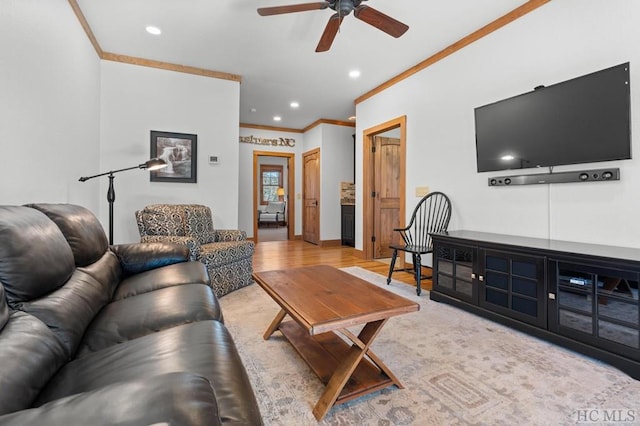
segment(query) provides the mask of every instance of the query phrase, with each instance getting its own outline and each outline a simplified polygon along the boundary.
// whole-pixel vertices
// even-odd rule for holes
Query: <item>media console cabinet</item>
[[[598,245],[460,230],[433,234],[433,288],[429,295],[432,300],[447,303],[604,361],[618,368],[640,381],[640,307],[639,298],[640,264],[640,249]]]

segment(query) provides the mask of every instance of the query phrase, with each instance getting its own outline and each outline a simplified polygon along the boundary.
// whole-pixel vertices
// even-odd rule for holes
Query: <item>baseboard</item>
[[[318,245],[321,247],[341,247],[342,245],[342,240],[340,239],[336,240],[324,240],[320,241]]]

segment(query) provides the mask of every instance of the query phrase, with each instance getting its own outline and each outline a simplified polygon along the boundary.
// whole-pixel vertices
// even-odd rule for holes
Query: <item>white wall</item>
[[[465,229],[612,245],[640,247],[640,222],[636,219],[640,206],[637,190],[640,178],[640,129],[640,50],[636,47],[640,36],[640,2],[633,0],[564,0],[550,2],[544,6],[357,106],[356,196],[358,204],[362,204],[362,130],[402,115],[407,115],[407,215],[417,200],[414,193],[415,186],[428,185],[432,191],[443,191],[450,196],[453,206],[451,229]],[[632,128],[634,160],[556,167],[555,172],[603,167],[621,167],[621,181],[504,187],[487,187],[487,177],[514,174],[501,172],[476,173],[473,108],[531,90],[536,86],[552,84],[622,63],[631,61]],[[356,246],[362,249],[362,216],[356,221]]]
[[[240,136],[270,139],[287,138],[296,139],[295,147],[288,147],[240,143],[240,225],[252,237],[253,205],[253,175],[253,151],[295,153],[295,191],[288,191],[290,202],[295,202],[295,235],[302,235],[302,154],[316,148],[320,148],[321,188],[320,225],[320,237],[322,241],[340,239],[340,205],[339,201],[341,181],[353,181],[353,138],[354,128],[321,123],[304,133],[300,133],[247,128],[240,128]]]
[[[304,135],[300,133],[247,128],[239,128],[239,135],[244,137],[252,136],[256,138],[273,139],[286,138],[295,140],[295,147],[263,145],[247,143],[239,143],[237,137],[235,142],[239,144],[239,206],[239,226],[246,231],[249,237],[253,237],[253,222],[254,218],[253,205],[253,155],[254,151],[289,153],[295,154],[294,158],[295,182],[295,193],[288,191],[289,203],[295,202],[295,234],[300,235],[302,231],[301,224],[301,201],[297,196],[301,191],[302,187],[301,160],[301,154],[304,142]]]
[[[114,206],[114,243],[120,243],[140,241],[133,212],[151,203],[195,203],[207,205],[212,209],[215,228],[223,229],[238,229],[239,154],[238,141],[239,111],[239,83],[230,81],[113,62],[102,61],[101,133],[100,171],[108,171],[140,164],[150,158],[150,130],[197,134],[197,183],[179,183],[151,182],[147,170],[133,170],[117,174],[115,178],[116,200]],[[98,182],[90,181],[86,183],[101,194],[101,219],[107,224],[108,206],[106,199],[107,177]],[[219,165],[210,165],[207,159],[212,154],[220,157]]]
[[[355,129],[351,127],[322,124],[321,169],[321,202],[320,235],[321,241],[341,240],[341,221],[340,188],[341,182],[354,182],[354,151],[353,134]]]
[[[69,202],[82,205],[96,212],[98,208],[98,194],[78,181],[79,177],[99,168],[99,114],[100,76],[99,59],[66,0],[2,0],[0,8],[0,127],[2,134],[0,148],[3,153],[0,170],[0,194],[3,204],[20,204],[32,202]]]

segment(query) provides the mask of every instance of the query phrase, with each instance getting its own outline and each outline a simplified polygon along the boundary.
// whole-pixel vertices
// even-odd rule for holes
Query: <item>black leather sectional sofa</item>
[[[160,243],[109,246],[103,228],[95,216],[83,207],[67,204],[32,204],[25,206],[0,206],[0,425],[202,425],[231,424],[261,425],[262,421],[253,391],[231,336],[223,324],[223,316],[203,264],[189,261],[188,249],[182,246]]]

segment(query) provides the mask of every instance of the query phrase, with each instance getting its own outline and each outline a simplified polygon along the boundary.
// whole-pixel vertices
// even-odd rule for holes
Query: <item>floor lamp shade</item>
[[[97,174],[92,176],[84,177],[80,177],[78,181],[83,182],[98,177],[108,175],[109,181],[109,185],[107,193],[107,200],[109,204],[109,244],[113,244],[113,205],[115,200],[114,179],[114,174],[124,171],[136,169],[145,169],[149,171],[158,170],[167,167],[167,163],[162,159],[154,158],[135,166],[129,167]]]

